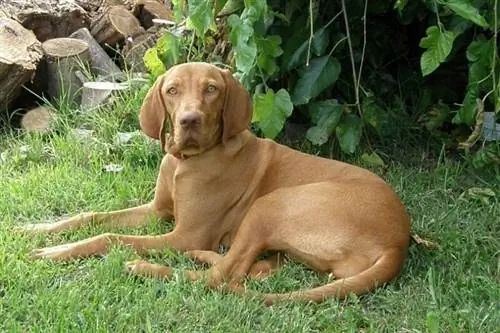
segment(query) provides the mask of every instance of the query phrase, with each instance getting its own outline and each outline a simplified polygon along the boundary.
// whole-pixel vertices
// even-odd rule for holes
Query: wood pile
[[[0,11],[0,114],[17,106],[17,99],[25,86],[39,96],[44,96],[53,101],[64,99],[77,103],[83,103],[86,109],[96,104],[95,100],[82,100],[82,93],[90,98],[107,99],[102,96],[112,95],[112,90],[122,91],[127,85],[123,83],[127,76],[123,72],[145,72],[142,58],[147,48],[154,45],[158,37],[158,27],[153,23],[153,19],[172,20],[170,2],[162,0],[2,0]],[[37,114],[47,115],[39,110]]]

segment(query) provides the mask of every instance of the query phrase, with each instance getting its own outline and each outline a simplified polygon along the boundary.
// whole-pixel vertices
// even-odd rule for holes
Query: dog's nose
[[[181,126],[186,128],[198,126],[201,122],[201,116],[195,112],[186,112],[181,116],[179,121]]]

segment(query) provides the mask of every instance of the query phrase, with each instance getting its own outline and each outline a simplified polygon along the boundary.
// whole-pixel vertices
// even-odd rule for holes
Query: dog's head
[[[162,147],[166,152],[178,157],[187,157],[197,155],[221,143],[223,144],[232,137],[248,128],[251,117],[251,101],[249,95],[242,85],[232,75],[230,71],[220,69],[207,63],[186,63],[171,67],[167,72],[158,78],[147,94],[140,111],[140,124],[142,129],[148,136],[161,141]]]

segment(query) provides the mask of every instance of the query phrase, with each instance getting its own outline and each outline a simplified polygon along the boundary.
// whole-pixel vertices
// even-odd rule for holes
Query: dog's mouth
[[[200,146],[199,142],[192,137],[188,137],[182,141],[179,145],[179,146],[181,150],[194,149],[199,149],[200,147]]]
[[[181,138],[176,139],[174,135],[168,134],[166,148],[167,152],[174,156],[178,158],[184,159],[184,158],[196,155],[200,153],[204,150],[203,145],[200,140],[195,137],[195,134],[190,131],[183,134]]]

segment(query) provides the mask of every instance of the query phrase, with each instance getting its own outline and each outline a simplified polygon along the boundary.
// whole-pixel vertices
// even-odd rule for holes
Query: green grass
[[[246,332],[498,332],[499,273],[498,268],[500,217],[498,180],[472,174],[462,164],[444,159],[422,159],[428,151],[413,147],[402,153],[393,153],[388,168],[379,171],[398,192],[411,212],[414,232],[439,243],[441,250],[430,250],[412,243],[404,272],[395,282],[370,294],[345,301],[330,300],[318,305],[287,303],[266,307],[256,300],[244,300],[238,296],[209,290],[201,283],[190,283],[179,277],[169,282],[129,277],[124,273],[123,263],[138,257],[129,249],[117,246],[105,258],[92,258],[66,263],[29,260],[30,249],[81,239],[106,231],[129,233],[158,233],[167,231],[172,226],[155,221],[140,230],[93,227],[59,235],[30,237],[13,233],[13,227],[23,223],[54,220],[60,217],[90,210],[107,210],[128,207],[146,202],[152,198],[160,156],[159,145],[138,135],[128,144],[115,144],[114,134],[137,129],[136,113],[140,102],[140,93],[110,109],[88,116],[78,115],[63,108],[56,131],[43,136],[9,133],[0,136],[0,152],[8,152],[0,167],[0,331],[5,332]],[[297,264],[289,264],[276,275],[263,282],[251,282],[249,286],[264,291],[294,290],[322,283],[325,279]],[[177,253],[166,251],[148,259],[177,267],[201,268]],[[95,136],[79,141],[69,130],[75,127],[93,129]],[[471,187],[491,188],[497,196],[469,194]],[[106,173],[102,168],[111,163],[123,165],[123,172]],[[23,146],[30,146],[27,153],[21,153]]]

